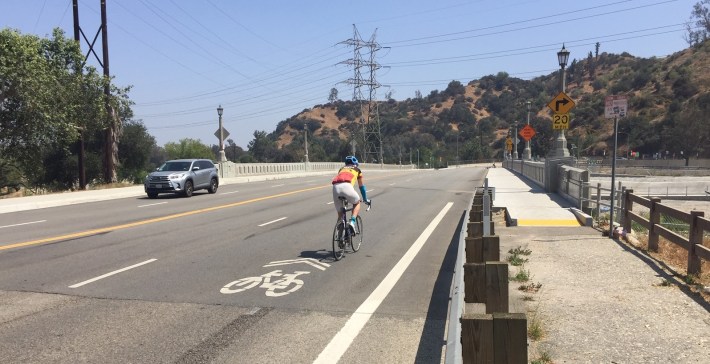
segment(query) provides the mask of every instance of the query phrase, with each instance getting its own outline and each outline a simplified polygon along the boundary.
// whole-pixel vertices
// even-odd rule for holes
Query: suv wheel
[[[213,194],[217,192],[218,184],[218,182],[216,178],[212,178],[209,185],[208,192],[211,194]]]
[[[193,184],[191,180],[189,180],[185,182],[185,186],[183,194],[186,197],[191,197],[194,191],[194,189]]]
[[[153,192],[150,192],[148,193],[147,194],[150,199],[156,199],[158,197],[158,193]]]

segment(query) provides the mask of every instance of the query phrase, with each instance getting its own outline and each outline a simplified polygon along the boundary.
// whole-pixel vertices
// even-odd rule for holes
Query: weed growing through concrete
[[[539,358],[532,361],[531,360],[531,364],[549,364],[553,363],[551,356],[548,352],[542,352]]]
[[[511,277],[511,280],[518,282],[526,282],[530,280],[531,278],[530,272],[521,267],[522,268],[519,268],[518,272],[515,276]]]
[[[522,247],[516,247],[518,248],[508,250],[509,255],[506,260],[512,265],[515,266],[521,266],[529,261],[521,256],[528,256],[531,254],[531,250],[527,249],[523,249]]]
[[[518,290],[523,291],[529,293],[536,293],[541,289],[542,285],[543,284],[539,283],[530,282],[530,283],[519,286]]]
[[[528,332],[528,336],[531,340],[535,341],[539,341],[544,335],[544,331],[542,327],[542,323],[540,321],[535,314],[529,321]]]
[[[529,295],[524,295],[522,298],[523,301],[533,301],[535,300],[533,296]]]

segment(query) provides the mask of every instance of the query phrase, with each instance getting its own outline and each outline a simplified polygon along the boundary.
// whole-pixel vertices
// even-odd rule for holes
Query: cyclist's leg
[[[334,184],[332,190],[332,194],[334,206],[338,216],[339,221],[342,217],[342,207],[339,199],[342,195],[340,191],[341,188],[339,186],[342,184]]]

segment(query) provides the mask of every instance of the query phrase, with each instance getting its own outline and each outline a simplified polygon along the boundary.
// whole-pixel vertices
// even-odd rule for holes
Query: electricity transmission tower
[[[351,138],[362,143],[362,157],[364,162],[371,163],[384,163],[383,158],[382,140],[378,107],[376,99],[376,89],[383,86],[376,81],[376,71],[381,67],[375,60],[376,52],[383,48],[375,41],[376,29],[369,41],[363,41],[355,25],[353,25],[354,34],[352,38],[340,43],[352,46],[354,50],[353,58],[340,63],[352,66],[354,70],[354,77],[343,82],[353,85],[353,101],[359,105],[359,121],[357,126],[351,128]],[[363,50],[369,52],[369,59],[363,59]],[[363,76],[363,69],[370,74],[366,80]],[[366,87],[368,97],[366,99],[363,91]],[[355,153],[355,148],[353,143],[353,153]]]

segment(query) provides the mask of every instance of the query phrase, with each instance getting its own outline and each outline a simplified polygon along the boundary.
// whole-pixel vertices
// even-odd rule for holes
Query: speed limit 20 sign
[[[569,125],[570,119],[569,113],[564,113],[566,114],[554,114],[553,117],[553,129],[556,130],[560,130],[560,129],[564,130],[569,129]]]

